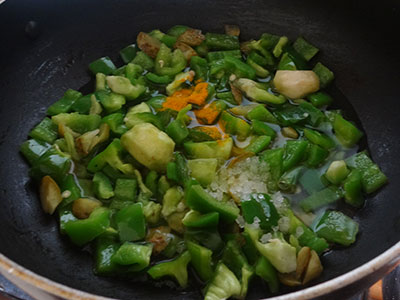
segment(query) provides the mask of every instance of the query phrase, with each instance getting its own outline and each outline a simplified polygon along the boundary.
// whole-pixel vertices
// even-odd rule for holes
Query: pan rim
[[[361,279],[387,265],[393,266],[400,261],[400,242],[397,243],[378,256],[353,270],[327,281],[305,289],[291,293],[266,299],[275,300],[305,300],[314,298],[328,293],[353,283]],[[96,295],[78,290],[56,282],[43,276],[37,274],[16,263],[0,253],[0,273],[6,273],[19,279],[23,282],[33,286],[40,290],[66,299],[108,300],[115,299]]]

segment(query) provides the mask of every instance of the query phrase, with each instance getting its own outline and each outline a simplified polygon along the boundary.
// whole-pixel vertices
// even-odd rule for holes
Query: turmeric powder
[[[202,127],[197,127],[197,130],[199,130],[205,133],[213,139],[216,140],[220,140],[222,137],[222,135],[218,127],[214,126],[200,126]]]
[[[200,123],[205,124],[210,124],[214,123],[220,112],[220,110],[216,107],[215,102],[206,105],[202,108],[194,111],[196,117],[199,121]]]
[[[175,92],[170,96],[166,98],[166,100],[163,104],[162,110],[170,109],[172,110],[179,111],[190,103],[195,104],[200,106],[205,104],[205,102],[208,96],[208,92],[207,88],[209,83],[202,82],[191,88],[183,89],[179,90]]]

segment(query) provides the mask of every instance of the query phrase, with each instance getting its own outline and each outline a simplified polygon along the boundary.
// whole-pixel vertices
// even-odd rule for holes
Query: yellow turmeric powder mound
[[[208,96],[208,83],[204,82],[201,82],[196,85],[193,92],[189,97],[188,102],[189,103],[195,104],[200,106],[204,104]]]
[[[205,124],[210,124],[214,123],[220,112],[217,108],[214,101],[211,103],[206,105],[202,108],[194,111],[196,117],[200,123]]]
[[[190,103],[195,104],[200,106],[204,104],[208,96],[208,92],[207,88],[209,83],[202,82],[199,83],[193,88],[182,89],[175,92],[170,96],[166,98],[166,100],[163,104],[162,110],[170,109],[172,110],[179,111]]]
[[[222,137],[221,133],[218,128],[219,127],[213,126],[203,126],[201,127],[197,127],[197,130],[199,130],[205,133],[209,136],[215,140],[220,140]]]

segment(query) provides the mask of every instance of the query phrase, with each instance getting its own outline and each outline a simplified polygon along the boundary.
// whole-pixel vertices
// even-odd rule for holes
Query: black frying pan
[[[28,177],[28,166],[18,153],[19,145],[25,140],[30,129],[44,117],[46,107],[59,98],[67,88],[78,89],[90,82],[87,64],[97,58],[108,54],[118,62],[117,54],[119,49],[133,42],[138,32],[159,28],[164,31],[174,24],[184,24],[207,31],[222,31],[224,24],[238,24],[241,28],[243,40],[258,36],[263,32],[285,34],[292,38],[302,35],[323,50],[318,59],[335,71],[338,103],[351,115],[356,112],[367,135],[370,154],[389,178],[390,183],[377,194],[368,198],[367,205],[356,213],[355,218],[360,224],[360,233],[357,243],[346,249],[337,249],[323,256],[324,273],[313,285],[329,280],[356,268],[376,257],[400,240],[400,167],[399,163],[400,147],[400,71],[398,34],[400,17],[398,1],[308,1],[288,0],[174,1],[157,0],[145,1],[80,0],[50,1],[9,0],[0,6],[0,209],[0,253],[28,269],[62,284],[95,294],[124,299],[201,299],[200,291],[195,286],[185,293],[166,288],[158,288],[150,284],[125,282],[93,276],[91,255],[81,251],[59,235],[55,219],[44,214],[40,207],[36,191]],[[248,300],[269,296],[266,286],[257,281],[250,290]],[[348,288],[333,298],[340,299],[356,291]],[[25,26],[32,20],[37,22],[37,26]],[[371,283],[371,278],[363,283]]]

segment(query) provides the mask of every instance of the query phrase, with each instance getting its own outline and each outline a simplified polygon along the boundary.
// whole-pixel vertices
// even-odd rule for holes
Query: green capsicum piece
[[[177,258],[168,262],[164,262],[157,264],[149,269],[147,272],[153,279],[157,279],[161,278],[165,276],[169,276],[175,278],[176,280],[183,289],[187,286],[188,273],[187,275],[187,264],[191,261],[191,257],[190,252],[186,251]]]
[[[185,216],[182,220],[182,222],[186,227],[205,228],[216,228],[218,224],[219,220],[219,213],[215,212],[205,213],[207,214],[202,214],[196,211],[192,210],[190,210]]]
[[[71,89],[68,89],[64,94],[64,96],[59,100],[51,105],[47,110],[47,114],[51,116],[56,115],[60,113],[66,113],[70,111],[73,105],[78,99],[82,97],[82,93],[79,92]]]
[[[30,131],[29,136],[34,139],[38,140],[51,144],[55,143],[54,142],[57,138],[58,133],[57,132],[57,126],[49,118],[45,117],[43,120]]]
[[[143,85],[139,84],[133,85],[129,79],[121,76],[107,76],[106,80],[108,85],[113,92],[117,94],[119,94],[125,96],[127,100],[133,100],[137,98],[141,95],[146,91],[146,87]]]
[[[125,126],[124,121],[124,114],[120,113],[114,113],[106,116],[102,119],[102,123],[104,123],[108,124],[112,132],[113,132],[118,135],[121,135],[125,133],[129,129]]]
[[[249,135],[251,130],[251,126],[245,121],[244,120],[239,118],[232,115],[226,111],[223,111],[221,114],[220,121],[219,121],[222,126],[224,131],[230,134],[237,135],[238,139],[243,140]]]
[[[116,69],[115,65],[114,64],[111,59],[107,56],[98,59],[90,63],[89,66],[90,72],[91,70],[93,74],[102,73],[106,75],[112,74]]]
[[[267,258],[271,263],[279,272],[284,273],[290,273],[296,270],[297,263],[296,262],[296,249],[285,241],[282,237],[277,237],[273,238],[264,244],[259,241],[259,238],[261,233],[261,229],[257,229],[249,225],[245,225],[245,230],[250,236],[252,240],[260,254]]]
[[[355,207],[360,207],[363,205],[364,201],[362,194],[362,174],[359,170],[355,169],[350,172],[350,173],[345,180],[343,184],[345,202]]]
[[[152,252],[152,245],[147,245],[137,244],[129,242],[126,242],[120,246],[117,251],[113,254],[111,258],[111,262],[116,264],[125,266],[129,266],[129,271],[141,271],[149,265]]]
[[[250,66],[244,62],[239,58],[236,58],[232,56],[225,56],[224,59],[225,65],[227,69],[230,73],[234,74],[239,78],[246,78],[255,79],[256,77],[256,71]]]
[[[143,205],[140,203],[136,203],[131,205],[120,210],[115,216],[115,223],[118,229],[119,236],[121,241],[136,241],[140,240],[144,238],[146,233],[146,229],[145,218],[143,212]]]
[[[384,185],[387,181],[387,177],[380,169],[368,156],[365,152],[360,152],[346,159],[346,164],[352,169],[358,169],[361,173],[362,179],[362,183],[363,191],[369,194],[374,192]]]
[[[108,199],[114,196],[114,193],[112,185],[110,179],[105,175],[101,172],[97,172],[94,174],[93,181],[93,186],[95,194],[98,198],[103,199]]]
[[[61,123],[68,127],[74,131],[82,134],[89,131],[92,131],[98,128],[101,122],[101,117],[96,114],[88,115],[76,113],[61,113],[52,117],[52,121],[57,125]]]
[[[252,121],[256,120],[269,123],[278,124],[278,121],[275,117],[264,105],[260,104],[261,105],[258,105],[253,108],[247,113],[246,118]]]
[[[234,81],[233,80],[233,84],[243,92],[247,95],[246,96],[255,101],[264,103],[275,104],[282,104],[286,102],[286,98],[281,95],[277,96],[264,89],[260,84],[252,80],[245,78],[241,78]]]
[[[231,137],[223,140],[215,141],[197,142],[199,143],[191,142],[184,142],[184,148],[185,152],[192,158],[216,158],[222,161],[227,160],[230,156],[233,145],[233,141]]]
[[[239,292],[238,298],[245,298],[248,290],[249,283],[254,273],[253,268],[249,264],[246,258],[240,248],[236,240],[233,239],[228,241],[225,247],[223,255],[222,260],[230,270],[232,270],[236,277],[239,278],[241,285],[240,294]]]
[[[295,166],[301,162],[305,156],[308,145],[308,142],[304,140],[288,140],[284,148],[284,154],[282,166],[283,166],[283,171],[287,171]]]
[[[307,98],[311,103],[313,105],[318,108],[322,108],[322,107],[330,105],[333,101],[333,98],[328,94],[322,91],[318,91],[318,92],[308,95]]]
[[[63,179],[66,175],[70,169],[71,165],[71,161],[69,157],[52,147],[50,148],[35,161],[30,170],[30,176],[37,180],[39,180],[43,177],[47,175],[53,178],[56,182],[61,183]]]
[[[191,263],[202,281],[206,282],[211,279],[213,275],[213,271],[212,266],[213,266],[212,257],[212,251],[192,241],[186,241],[186,245],[189,252],[191,256]]]
[[[118,235],[116,231],[112,228],[108,228],[105,232],[96,238],[95,244],[94,259],[95,257],[94,271],[96,275],[107,276],[112,276],[120,274],[124,272],[124,267],[115,263],[111,259],[112,257],[117,251],[121,246],[118,240]]]
[[[180,72],[185,68],[187,62],[181,50],[177,49],[172,52],[170,48],[168,48],[165,44],[161,44],[160,49],[157,54],[155,61],[155,70],[156,74],[161,75],[167,75],[171,76],[175,75]]]
[[[191,209],[196,210],[203,213],[215,212],[219,213],[221,219],[226,222],[231,223],[238,217],[239,213],[239,209],[235,206],[229,203],[222,202],[215,199],[210,195],[199,185],[193,185],[188,188],[185,195],[186,203]]]
[[[257,137],[253,137],[253,138],[250,143],[245,149],[245,151],[256,154],[267,148],[271,141],[271,136],[261,135]]]
[[[39,140],[33,139],[29,139],[24,142],[20,147],[20,151],[32,166],[48,149],[50,149],[51,145],[46,142]]]
[[[313,71],[314,72],[316,73],[320,80],[320,87],[323,88],[327,87],[334,79],[334,73],[331,71],[325,66],[321,63],[319,62],[314,66]]]
[[[134,59],[132,61],[133,64],[139,65],[144,69],[150,71],[154,68],[154,62],[152,58],[142,51],[138,51]]]
[[[327,150],[329,150],[335,147],[335,142],[328,136],[318,131],[306,128],[304,130],[304,136],[311,142],[322,147]]]
[[[270,198],[267,194],[255,193],[250,195],[249,199],[241,199],[241,206],[243,217],[247,224],[253,224],[256,217],[258,222],[260,228],[266,230],[270,230],[273,226],[277,226],[279,217],[278,213]]]
[[[239,281],[236,277],[234,273],[224,264],[221,261],[217,266],[214,272],[214,276],[208,286],[206,287],[205,300],[221,300],[230,298],[232,296],[239,296],[241,291],[241,285]]]
[[[224,34],[212,33],[206,33],[205,38],[205,43],[208,48],[212,50],[235,50],[240,48],[238,36],[232,36]]]
[[[136,55],[138,49],[136,45],[137,44],[133,44],[129,45],[120,50],[119,53],[121,57],[125,64],[126,64],[132,61]]]
[[[330,186],[330,187],[324,189],[311,195],[308,197],[301,200],[300,201],[300,205],[302,209],[306,212],[314,211],[315,210],[321,207],[335,202],[341,198],[342,196],[342,191],[338,188],[334,186]]]
[[[218,165],[218,160],[215,158],[200,158],[198,159],[188,160],[187,163],[188,168],[191,176],[192,177],[198,181],[201,185],[206,187],[207,186],[214,180],[216,173]]]
[[[315,144],[309,144],[309,146],[307,152],[307,158],[306,162],[305,162],[308,167],[314,168],[320,166],[325,160],[329,155],[329,151]]]
[[[267,186],[269,190],[274,191],[278,190],[278,183],[279,179],[283,173],[283,159],[285,151],[283,148],[277,148],[275,149],[270,149],[265,151],[262,155],[262,160],[263,160],[268,164],[270,173],[271,174],[270,178],[267,183]]]
[[[336,114],[333,123],[333,128],[336,136],[340,143],[344,146],[350,148],[356,145],[360,139],[363,135],[363,133],[355,126],[350,122],[344,119],[340,114]]]
[[[356,236],[358,232],[358,224],[353,220],[347,216],[340,212],[336,211],[326,211],[319,220],[315,226],[314,230],[318,236],[322,237],[331,242],[334,242],[346,246],[348,246],[355,242]]]
[[[325,239],[320,237],[308,227],[298,218],[296,217],[291,209],[287,208],[283,214],[288,220],[288,228],[286,233],[290,234],[296,237],[300,245],[304,247],[306,246],[317,252],[319,255],[329,248],[329,246]]]
[[[272,293],[276,293],[279,289],[279,282],[276,270],[275,269],[269,261],[265,257],[261,256],[260,256],[255,265],[255,273],[265,281],[267,282],[269,288]]]
[[[65,231],[75,245],[81,246],[93,240],[98,236],[102,234],[108,228],[110,224],[110,210],[106,208],[102,207],[98,207],[90,214],[89,218],[82,220],[71,221],[65,224]]]
[[[120,171],[125,174],[133,174],[135,168],[131,164],[123,163],[120,157],[123,151],[124,151],[122,147],[119,139],[114,139],[107,147],[106,149],[95,156],[89,163],[87,168],[89,171],[94,173],[99,171],[105,167],[107,163],[108,164],[115,169]]]

